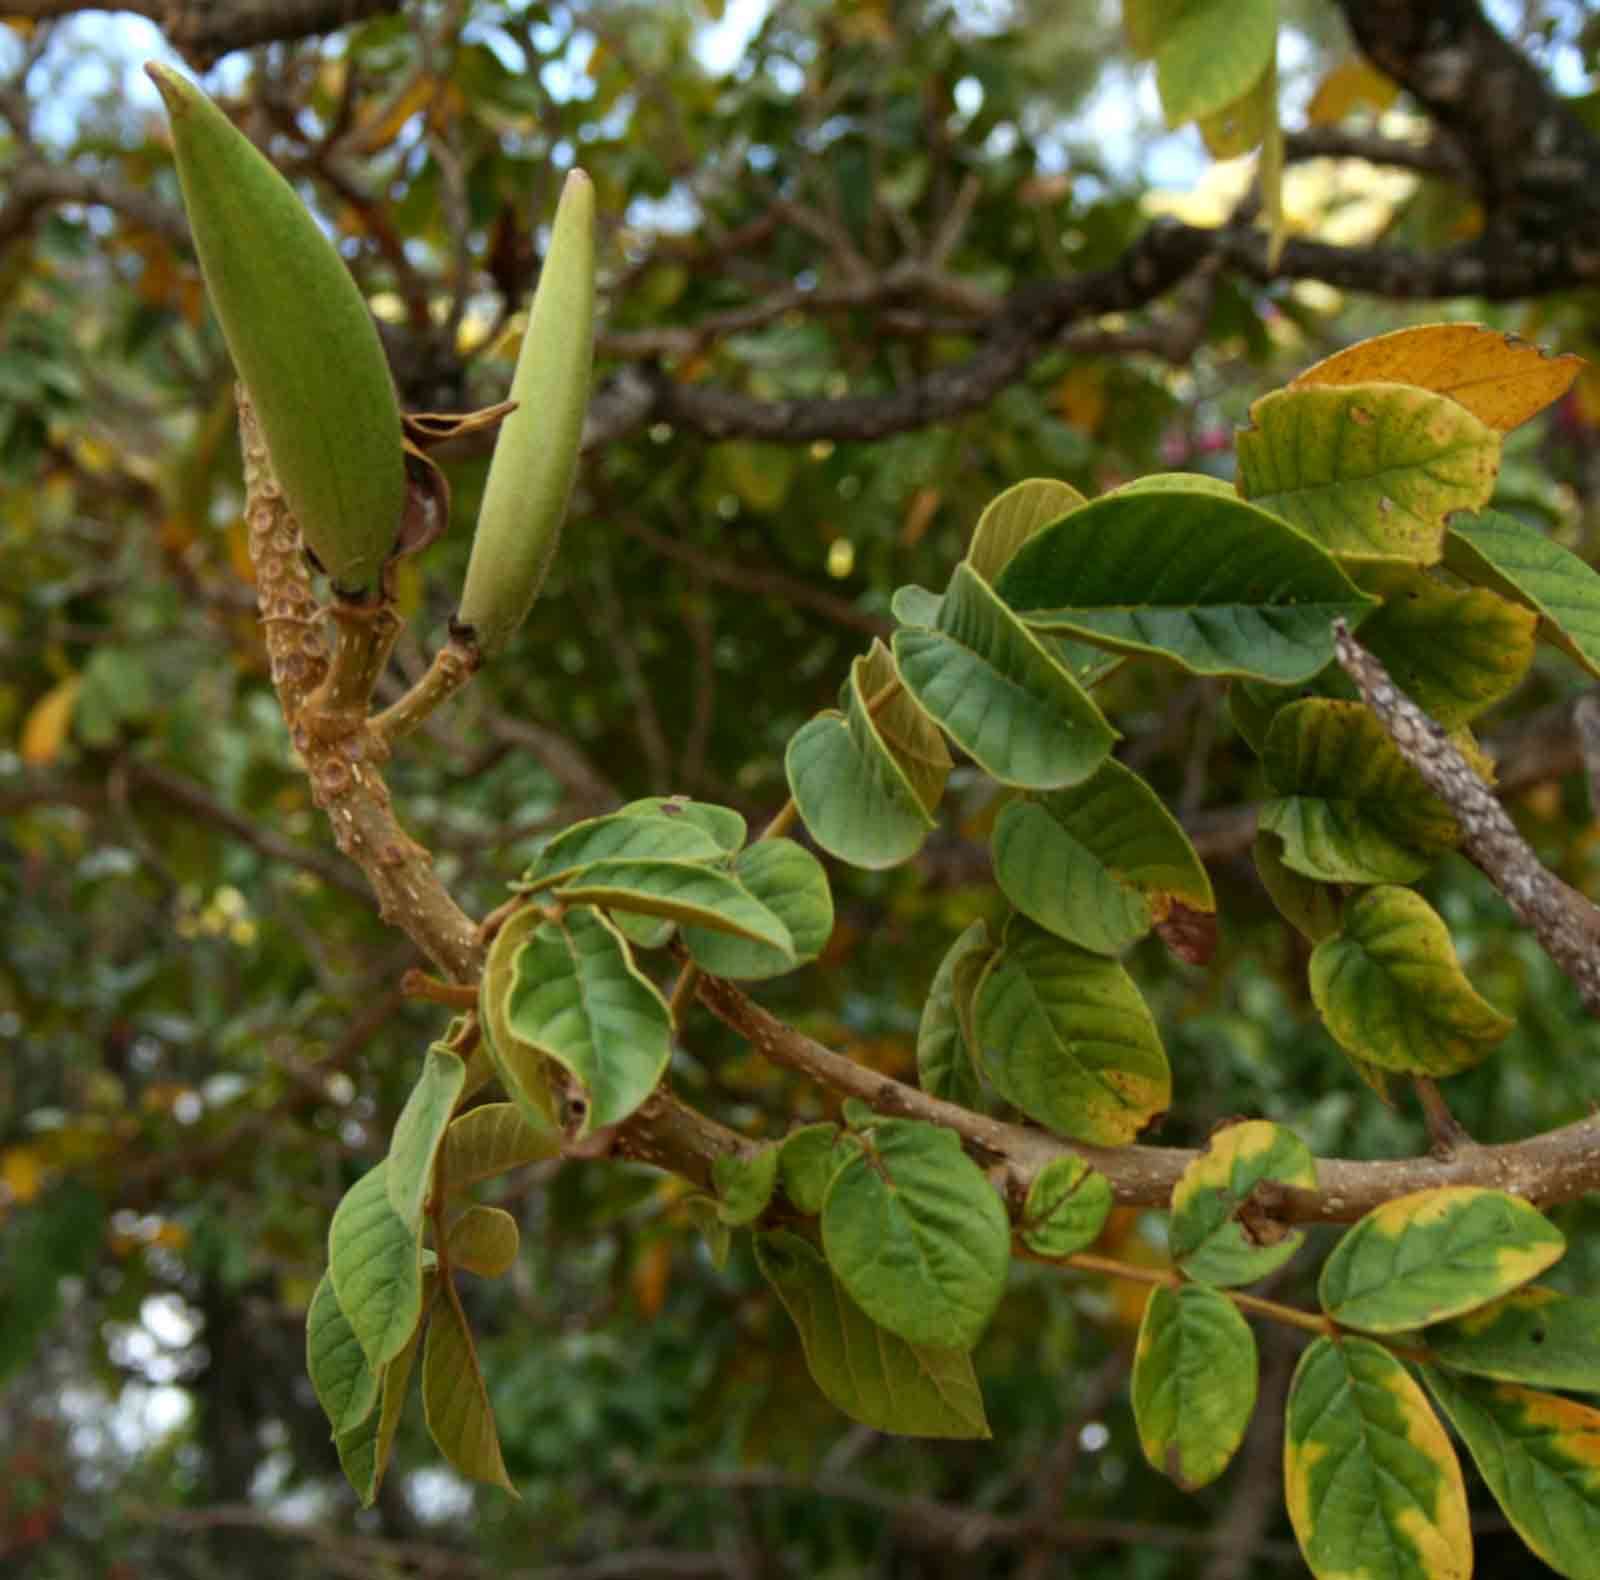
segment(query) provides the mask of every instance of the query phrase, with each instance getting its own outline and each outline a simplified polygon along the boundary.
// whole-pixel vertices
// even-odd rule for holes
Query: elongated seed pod
[[[367,306],[337,251],[285,179],[199,88],[171,69],[152,63],[145,68],[166,101],[183,197],[206,285],[240,379],[250,396],[280,486],[308,543],[342,594],[359,595],[375,584],[401,524],[406,488],[399,408],[390,370]]]
[[[574,169],[567,177],[554,221],[551,242],[536,289],[510,393],[517,406],[500,427],[486,484],[456,623],[473,631],[480,654],[489,658],[505,646],[533,605],[556,549],[575,474],[592,370],[595,264],[594,189],[587,175]]]

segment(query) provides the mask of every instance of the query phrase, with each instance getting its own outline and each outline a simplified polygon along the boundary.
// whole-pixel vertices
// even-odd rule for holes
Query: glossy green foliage
[[[1318,1290],[1325,1311],[1341,1324],[1375,1333],[1402,1332],[1473,1310],[1530,1281],[1564,1255],[1565,1238],[1531,1204],[1503,1192],[1474,1187],[1442,1187],[1401,1197],[1373,1210],[1346,1234],[1323,1267]]]
[[[912,1344],[968,1351],[977,1341],[1001,1299],[1010,1259],[1010,1228],[1000,1198],[952,1132],[922,1122],[885,1119],[846,1143],[822,1205],[821,1231],[828,1263],[850,1296],[875,1321]]]
[[[1200,1284],[1156,1287],[1148,1301],[1139,1334],[1131,1385],[1132,1402],[1143,1450],[1149,1463],[1186,1490],[1195,1490],[1221,1476],[1241,1442],[1255,1408],[1258,1380],[1257,1348],[1248,1324],[1226,1297]]]
[[[1130,977],[1119,964],[1060,940],[1019,918],[1006,927],[1002,948],[986,966],[975,997],[974,1024],[982,1067],[999,1091],[1027,1115],[1062,1135],[1103,1144],[1119,1144],[1130,1140],[1167,1106],[1171,1085],[1166,1056],[1152,1018]]]
[[[1187,487],[1108,495],[1034,535],[1013,557],[995,586],[1000,598],[1037,629],[1085,639],[1121,652],[1160,654],[1196,674],[1252,677],[1285,685],[1308,679],[1333,659],[1331,622],[1338,617],[1357,627],[1375,603],[1358,590],[1324,550],[1276,517],[1246,502]]]
[[[972,1032],[972,999],[979,976],[993,950],[985,922],[975,920],[957,938],[941,960],[930,985],[918,1028],[917,1061],[920,1085],[931,1095],[970,1107],[978,1102],[980,1087]]]
[[[1544,1286],[1528,1286],[1427,1330],[1424,1340],[1433,1359],[1454,1371],[1523,1384],[1600,1393],[1600,1349],[1595,1340],[1600,1331],[1600,1298],[1570,1296]]]
[[[1375,1580],[1467,1580],[1472,1568],[1467,1502],[1459,1464],[1444,1430],[1420,1389],[1390,1352],[1368,1339],[1316,1339],[1296,1368],[1288,1404],[1285,1445],[1286,1498],[1295,1533],[1312,1573],[1321,1580],[1360,1575]]]
[[[391,1205],[387,1183],[388,1162],[382,1162],[367,1171],[346,1194],[334,1214],[329,1231],[329,1273],[339,1305],[372,1369],[379,1370],[397,1356],[414,1334],[422,1313],[421,1247],[416,1231],[407,1225]]]
[[[757,1259],[800,1333],[811,1374],[830,1401],[852,1419],[879,1430],[934,1438],[985,1438],[990,1436],[982,1399],[967,1353],[960,1349],[914,1344],[872,1321],[851,1298],[812,1244],[796,1235],[783,1231],[757,1237]]]

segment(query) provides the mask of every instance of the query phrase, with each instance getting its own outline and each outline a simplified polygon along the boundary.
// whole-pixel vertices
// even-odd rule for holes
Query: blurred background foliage
[[[457,1482],[408,1423],[378,1508],[356,1515],[302,1367],[302,1324],[334,1203],[377,1155],[442,1012],[399,996],[410,947],[381,925],[311,804],[268,688],[245,556],[230,371],[186,242],[159,114],[136,64],[172,51],[150,24],[121,14],[9,25],[0,59],[0,1015],[0,1568],[31,1580],[347,1575],[1256,1577],[1302,1573],[1280,1506],[1274,1419],[1295,1346],[1263,1332],[1264,1411],[1233,1471],[1192,1498],[1142,1465],[1123,1386],[1143,1293],[1026,1265],[976,1357],[996,1440],[947,1446],[886,1439],[839,1419],[808,1380],[794,1332],[742,1249],[713,1269],[671,1179],[610,1163],[538,1165],[500,1184],[525,1241],[514,1275],[470,1294],[517,1502]],[[520,639],[393,767],[397,804],[470,910],[489,910],[549,830],[641,794],[679,791],[740,806],[756,826],[784,800],[783,744],[833,693],[905,581],[941,586],[986,499],[1023,476],[1060,476],[1092,494],[1156,468],[1231,473],[1231,435],[1253,398],[1340,343],[1407,322],[1476,317],[1591,356],[1592,292],[1421,307],[1215,272],[1153,309],[1065,335],[989,403],[941,425],[788,444],[627,418],[630,377],[719,386],[752,401],[884,392],[967,354],[984,304],[1030,280],[1110,265],[1162,213],[1221,223],[1247,186],[1249,163],[1211,166],[1195,133],[1169,134],[1113,4],[1056,0],[605,0],[573,6],[458,0],[221,58],[204,80],[295,180],[342,247],[385,328],[408,407],[460,411],[500,398],[560,173],[579,160],[596,180],[604,223],[598,420],[556,572]],[[1224,942],[1205,970],[1146,946],[1129,962],[1158,1012],[1174,1065],[1175,1109],[1158,1139],[1192,1145],[1228,1115],[1270,1116],[1323,1154],[1396,1156],[1426,1145],[1413,1107],[1382,1108],[1322,1032],[1305,995],[1303,945],[1273,916],[1247,856],[1255,776],[1214,683],[1136,664],[1105,688],[1126,756],[1186,819],[1218,880]],[[939,832],[909,867],[876,876],[833,868],[840,923],[823,960],[761,994],[794,1024],[882,1070],[907,1077],[928,979],[957,929],[1000,908],[978,835],[993,808],[969,771]],[[1600,1099],[1600,1031],[1474,870],[1449,859],[1429,887],[1478,986],[1520,1021],[1510,1045],[1449,1088],[1457,1114],[1479,1140],[1514,1139],[1570,1120]],[[1488,729],[1518,822],[1562,876],[1595,894],[1600,862],[1565,713],[1579,674],[1549,654]],[[1288,214],[1303,235],[1430,248],[1471,234],[1481,216],[1447,178],[1324,159],[1291,166]],[[1600,378],[1588,374],[1554,412],[1510,440],[1500,496],[1590,558],[1600,549]],[[1358,73],[1337,12],[1312,0],[1284,6],[1285,120],[1416,136],[1417,114]],[[671,1071],[679,1093],[758,1136],[822,1115],[824,1099],[698,1017]],[[453,530],[402,577],[405,636],[387,693],[419,674],[454,608],[485,459],[452,457]],[[1579,3],[1506,3],[1492,14],[1585,109],[1595,49]],[[1600,1262],[1592,1208],[1557,1212],[1574,1244],[1556,1279],[1593,1291]],[[1160,1260],[1161,1220],[1119,1212],[1108,1234],[1121,1256]],[[1540,1567],[1488,1520],[1482,1573]],[[1279,1299],[1305,1300],[1317,1258],[1308,1251],[1276,1282]]]

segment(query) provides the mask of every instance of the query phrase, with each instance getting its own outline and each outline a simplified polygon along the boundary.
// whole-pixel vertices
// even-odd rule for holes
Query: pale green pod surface
[[[281,174],[196,86],[169,68],[151,63],[145,68],[165,99],[183,196],[205,281],[235,366],[255,409],[277,478],[306,540],[341,592],[358,593],[374,585],[399,532],[406,493],[400,414],[393,382],[373,318],[336,249]]]
[[[576,470],[592,370],[595,266],[594,189],[587,175],[575,169],[567,178],[554,221],[551,242],[537,286],[510,393],[517,407],[499,428],[456,622],[473,631],[480,652],[488,658],[504,647],[531,609],[556,549]]]

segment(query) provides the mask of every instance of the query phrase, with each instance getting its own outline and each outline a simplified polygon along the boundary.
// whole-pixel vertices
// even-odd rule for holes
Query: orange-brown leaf
[[[59,682],[32,706],[23,726],[20,743],[20,755],[25,763],[33,765],[48,765],[59,755],[70,730],[76,702],[82,681],[80,675],[72,674]]]
[[[1384,381],[1408,384],[1450,397],[1489,426],[1503,433],[1516,427],[1565,394],[1585,364],[1574,354],[1552,355],[1518,337],[1477,324],[1447,323],[1404,329],[1357,343],[1313,365],[1293,381],[1290,387]]]
[[[1318,85],[1307,109],[1307,123],[1312,126],[1323,126],[1337,123],[1358,106],[1366,106],[1381,112],[1392,104],[1398,92],[1398,84],[1363,60],[1352,58],[1333,68]]]

